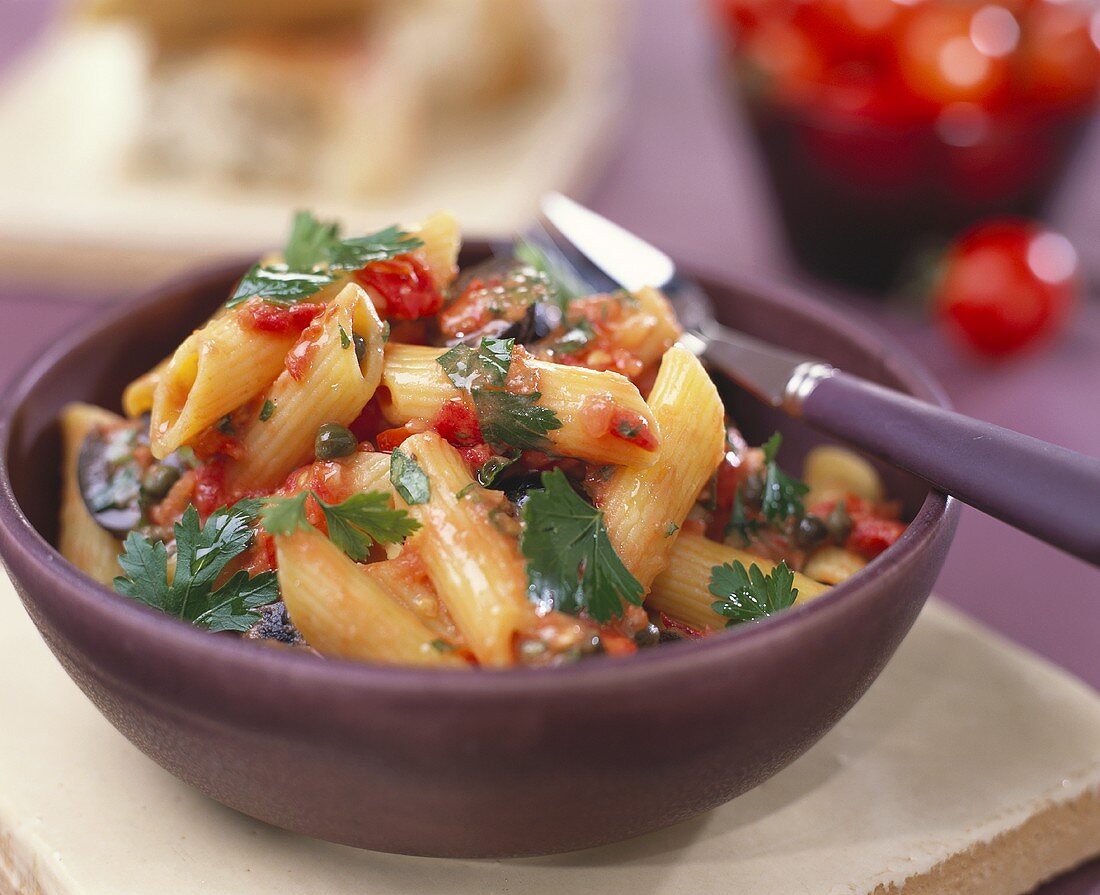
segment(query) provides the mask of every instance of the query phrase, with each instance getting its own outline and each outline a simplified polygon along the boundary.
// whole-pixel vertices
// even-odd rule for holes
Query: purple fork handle
[[[801,415],[813,426],[918,476],[957,499],[1092,564],[1100,566],[1100,460],[934,406],[841,372],[819,382],[801,404]]]

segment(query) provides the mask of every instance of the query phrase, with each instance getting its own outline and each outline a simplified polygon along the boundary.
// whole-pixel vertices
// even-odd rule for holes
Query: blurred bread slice
[[[223,39],[193,52],[161,54],[152,64],[147,85],[147,104],[133,158],[142,173],[181,179],[227,180],[245,186],[312,186],[339,192],[376,192],[405,181],[418,162],[426,114],[423,80],[400,54],[380,40],[263,40],[251,38]]]

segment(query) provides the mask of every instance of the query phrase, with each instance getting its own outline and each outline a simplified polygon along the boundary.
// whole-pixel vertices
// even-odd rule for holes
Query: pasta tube
[[[827,545],[814,552],[805,563],[803,570],[807,576],[823,583],[833,585],[838,584],[855,574],[867,565],[867,561],[857,554],[842,547]]]
[[[263,396],[274,409],[268,421],[254,420],[242,435],[240,455],[227,466],[227,482],[240,491],[262,490],[278,486],[292,470],[311,459],[316,432],[323,423],[332,422],[346,425],[352,422],[371,398],[380,380],[383,362],[383,326],[367,294],[357,284],[348,284],[303,335],[292,351],[305,365],[297,379],[288,368],[282,372]],[[352,334],[363,336],[367,345],[361,361],[352,346]]]
[[[663,436],[654,464],[643,469],[619,468],[606,483],[596,488],[595,497],[604,514],[610,539],[626,566],[646,588],[666,565],[679,528],[721,460],[724,444],[723,407],[716,389],[700,362],[688,350],[674,345],[665,355],[648,401]]]
[[[279,374],[288,351],[298,338],[296,333],[258,332],[247,327],[240,313],[228,313],[213,320],[184,340],[162,371],[159,366],[128,387],[125,399],[128,411],[142,409],[149,386],[155,381],[150,429],[151,447],[154,457],[163,458],[198,435],[226,415],[263,392]]]
[[[766,559],[733,547],[713,541],[699,534],[685,532],[678,537],[672,548],[669,564],[654,580],[646,604],[648,608],[664,612],[671,617],[702,631],[724,627],[726,620],[712,609],[711,605],[717,598],[708,591],[713,567],[739,560],[747,568],[754,563],[767,574],[777,565]],[[815,598],[828,590],[826,586],[796,571],[793,584],[798,590],[796,602],[800,604]]]
[[[79,456],[86,436],[95,427],[120,421],[119,416],[94,406],[81,403],[72,403],[65,406],[59,416],[63,445],[62,487],[58,549],[64,557],[91,577],[103,584],[109,584],[121,571],[117,558],[123,546],[116,538],[97,524],[85,506],[78,476]]]
[[[658,431],[653,415],[633,383],[617,373],[597,371],[524,357],[522,363],[537,380],[538,404],[554,411],[562,426],[547,433],[550,452],[600,465],[648,466],[654,462],[655,452],[607,431],[594,432],[590,423],[594,401],[608,402],[617,409],[637,415],[655,435]],[[436,348],[392,343],[386,346],[386,361],[381,383],[386,389],[380,393],[380,405],[385,418],[394,425],[401,425],[413,419],[433,420],[445,402],[463,393],[455,387],[437,360],[446,351]]]
[[[516,539],[501,532],[491,520],[502,496],[474,484],[465,463],[456,450],[432,431],[407,438],[401,447],[429,477],[431,497],[424,503],[409,505],[398,496],[398,500],[423,527],[409,541],[421,557],[429,579],[479,663],[486,666],[506,666],[514,663],[513,640],[516,633],[534,622],[534,610],[526,596],[527,577]]]
[[[279,585],[289,616],[309,644],[325,655],[385,663],[434,667],[461,667],[466,664],[461,658],[434,645],[437,634],[421,622],[413,612],[393,599],[382,586],[329,540],[317,531],[297,531],[291,535],[276,537]]]

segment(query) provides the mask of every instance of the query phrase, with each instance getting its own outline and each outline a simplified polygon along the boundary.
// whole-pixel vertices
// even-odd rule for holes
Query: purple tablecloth
[[[747,270],[789,281],[799,281],[782,248],[750,141],[727,106],[716,78],[708,34],[695,4],[648,0],[639,4],[638,27],[632,47],[632,86],[617,156],[588,199],[598,209],[669,250],[685,262],[719,274]],[[1004,634],[1042,654],[1100,689],[1100,572],[965,508],[958,536],[937,590],[941,595]],[[1092,454],[1100,453],[1100,310],[1095,301],[1083,309],[1070,335],[1037,355],[1003,366],[988,366],[963,358],[915,313],[891,310],[851,297],[832,295],[832,299],[878,322],[934,370],[961,411]],[[0,380],[16,370],[53,336],[96,308],[45,290],[34,292],[0,283]],[[1100,271],[1100,195],[1100,140],[1094,139],[1084,152],[1056,217],[1078,246],[1089,271]],[[0,63],[24,49],[48,18],[54,4],[37,0],[0,0]],[[1100,894],[1100,862],[1096,862],[1042,889],[1042,895]]]

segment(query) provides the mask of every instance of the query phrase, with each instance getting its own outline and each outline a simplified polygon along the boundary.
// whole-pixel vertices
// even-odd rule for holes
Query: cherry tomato
[[[994,358],[1009,355],[1062,327],[1076,302],[1081,285],[1077,255],[1067,238],[1032,221],[1006,218],[983,224],[964,234],[948,251],[943,273],[934,297],[937,313],[963,341],[981,353]]]
[[[1008,87],[1010,72],[1007,56],[1012,48],[1004,37],[992,36],[978,39],[985,10],[998,8],[934,2],[924,2],[909,9],[895,46],[897,68],[901,78],[913,95],[931,104],[940,106],[955,102],[995,103]],[[1012,14],[1000,9],[1010,20]]]
[[[838,61],[850,61],[887,55],[893,31],[899,23],[904,6],[899,0],[810,0],[799,5],[794,19],[807,30],[819,47],[824,47],[831,58]]]
[[[746,36],[742,46],[742,56],[751,76],[759,79],[761,88],[770,97],[787,102],[806,102],[812,99],[822,81],[825,70],[825,62],[813,39],[802,29],[787,21],[767,20]]]
[[[389,260],[376,261],[355,272],[354,278],[365,287],[370,288],[381,301],[378,310],[383,316],[400,320],[412,320],[436,314],[442,306],[443,298],[426,266],[413,255],[402,255]]]
[[[1100,51],[1095,40],[1100,28],[1100,12],[1094,11],[1090,5],[1073,2],[1059,3],[1044,0],[1034,4],[1025,17],[1019,57],[1020,80],[1029,98],[1041,104],[1069,104],[1086,101],[1095,96],[1100,78]]]

